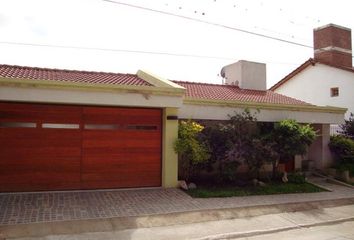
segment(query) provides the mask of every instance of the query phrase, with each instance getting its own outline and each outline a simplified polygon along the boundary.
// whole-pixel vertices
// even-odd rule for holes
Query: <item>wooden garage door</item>
[[[47,190],[85,189],[154,186],[161,186],[161,110],[155,109],[89,107],[34,104],[0,103],[0,191],[24,191]]]

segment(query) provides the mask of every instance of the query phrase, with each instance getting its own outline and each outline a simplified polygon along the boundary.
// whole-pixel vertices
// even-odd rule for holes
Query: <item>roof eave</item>
[[[184,98],[183,103],[186,104],[205,105],[209,105],[227,107],[233,107],[254,108],[258,109],[281,110],[297,111],[310,112],[322,112],[327,113],[344,114],[348,110],[345,108],[343,108],[328,106],[302,105],[288,104],[262,103],[258,102],[249,102],[230,100],[220,100],[210,99],[188,98]]]
[[[19,78],[8,78],[0,77],[0,86],[20,87],[27,88],[46,88],[64,90],[74,90],[97,91],[117,92],[138,93],[146,94],[165,95],[169,95],[182,96],[186,90],[183,88],[179,88],[156,86],[132,85],[122,85],[104,84],[82,83],[65,81],[43,80],[38,80]]]

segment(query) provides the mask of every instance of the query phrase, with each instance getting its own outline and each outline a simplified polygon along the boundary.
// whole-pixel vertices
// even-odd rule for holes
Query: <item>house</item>
[[[354,113],[354,69],[352,65],[351,29],[332,24],[314,29],[314,59],[312,57],[269,89],[272,91],[305,101],[306,102],[321,106],[335,106],[349,109],[344,116],[348,119],[351,113]]]
[[[320,107],[270,91],[265,90],[265,64],[242,61],[224,68],[222,72],[226,82],[222,85],[167,80],[141,70],[134,74],[109,73],[52,69],[5,65],[0,65],[0,191],[23,191],[144,187],[177,187],[178,158],[173,147],[178,131],[178,119],[227,120],[229,114],[248,108],[252,110],[261,109],[257,120],[268,122],[291,118],[300,122],[313,124],[322,132],[309,152],[319,169],[332,163],[327,145],[329,138],[329,124],[342,122],[346,109],[334,107]]]

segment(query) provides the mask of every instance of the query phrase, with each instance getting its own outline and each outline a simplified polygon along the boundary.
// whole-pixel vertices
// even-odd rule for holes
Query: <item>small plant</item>
[[[203,126],[193,121],[190,120],[186,121],[181,121],[179,127],[178,134],[178,138],[175,143],[175,152],[179,154],[183,171],[182,175],[187,182],[189,179],[195,170],[195,166],[204,162],[209,158],[208,150],[206,146],[198,140],[198,134],[203,130]]]
[[[298,172],[296,172],[288,174],[287,179],[288,177],[288,182],[291,183],[298,184],[302,184],[306,183],[306,178],[302,173]]]

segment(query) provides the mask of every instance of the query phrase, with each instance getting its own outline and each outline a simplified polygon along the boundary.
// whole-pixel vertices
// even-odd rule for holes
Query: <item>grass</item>
[[[225,186],[198,186],[198,189],[193,189],[186,191],[189,195],[195,198],[201,198],[224,197],[242,196],[259,195],[282,194],[295,193],[309,193],[327,191],[323,189],[313,185],[309,183],[296,184],[292,183],[270,183],[263,187],[259,186],[256,187],[252,186],[245,187]]]

